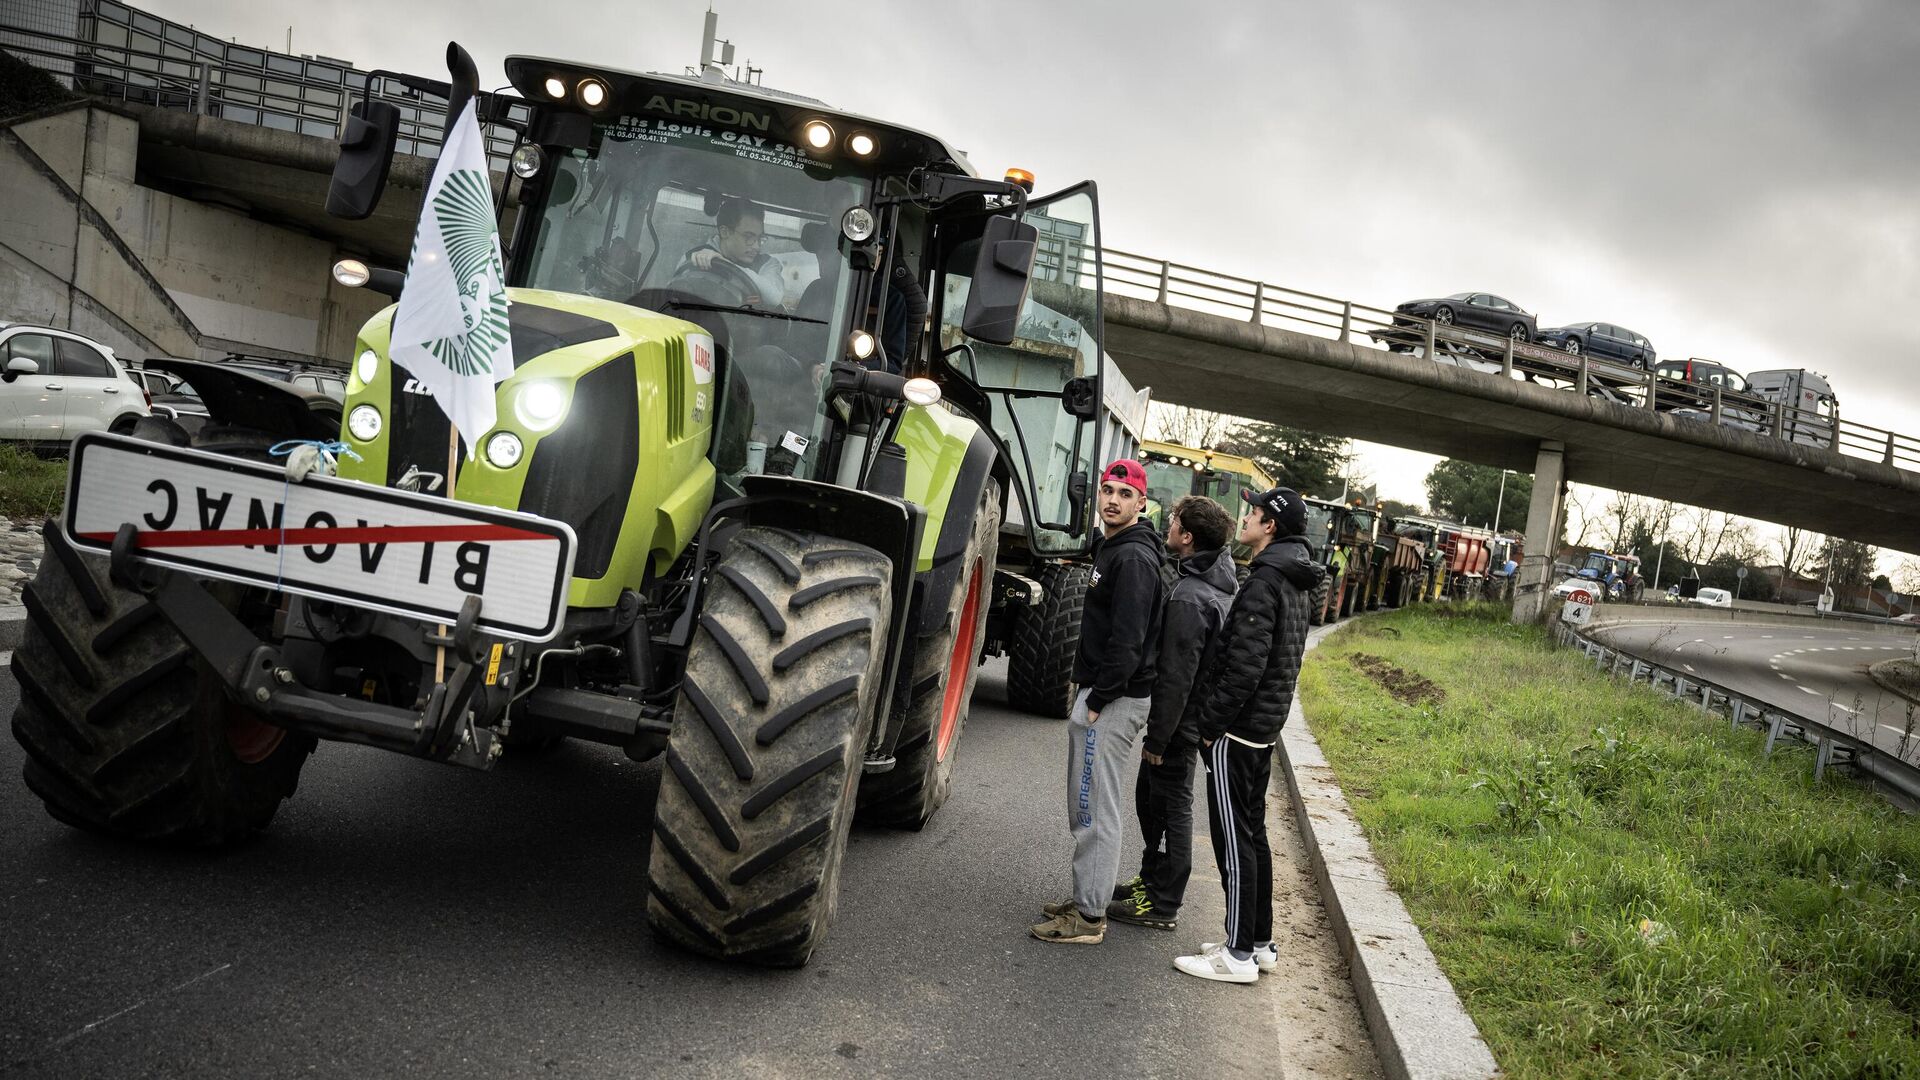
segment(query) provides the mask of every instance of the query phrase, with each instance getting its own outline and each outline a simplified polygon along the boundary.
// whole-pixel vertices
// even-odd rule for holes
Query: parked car
[[[1494,294],[1477,292],[1463,292],[1441,298],[1411,301],[1398,305],[1396,313],[1432,319],[1436,323],[1483,330],[1529,344],[1535,339],[1536,317],[1512,302]]]
[[[189,381],[177,374],[142,365],[131,369],[130,373],[147,388],[153,415],[172,418],[191,434],[207,423],[210,418],[208,408]]]
[[[1700,605],[1719,608],[1732,608],[1732,597],[1730,592],[1724,589],[1708,587],[1701,587],[1691,602]]]
[[[343,370],[269,358],[239,354],[232,354],[216,362],[226,366],[233,367],[279,381],[292,383],[302,389],[322,392],[337,401],[345,401],[346,374]]]
[[[1888,621],[1899,624],[1915,624],[1920,623],[1920,612],[1912,612],[1893,617]]]
[[[127,372],[108,347],[74,332],[38,325],[0,323],[0,439],[23,442],[39,450],[62,450],[84,431],[128,432],[140,418],[151,414],[146,389]]]
[[[1559,348],[1571,355],[1585,354],[1600,359],[1622,363],[1635,368],[1644,368],[1653,364],[1657,358],[1655,349],[1645,337],[1615,324],[1600,322],[1587,322],[1537,331],[1536,344]]]

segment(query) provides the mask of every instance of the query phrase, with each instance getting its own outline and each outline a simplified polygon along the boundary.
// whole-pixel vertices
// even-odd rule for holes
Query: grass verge
[[[1920,823],[1846,780],[1811,781],[1810,750],[1760,754],[1761,738],[1650,691],[1609,681],[1571,651],[1553,648],[1539,628],[1509,626],[1504,608],[1423,606],[1360,622],[1328,638],[1308,659],[1301,681],[1303,707],[1380,860],[1508,1075],[1516,1077],[1920,1077]]]
[[[0,443],[0,515],[35,522],[57,514],[64,503],[67,463],[64,459],[47,461],[11,444]]]

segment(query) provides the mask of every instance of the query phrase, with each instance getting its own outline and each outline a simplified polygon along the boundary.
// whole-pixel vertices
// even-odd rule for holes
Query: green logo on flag
[[[508,313],[504,290],[504,268],[495,242],[493,204],[487,174],[471,169],[457,169],[447,175],[431,206],[461,300],[464,335],[425,342],[424,347],[447,368],[462,376],[491,375],[494,356],[510,337]],[[418,236],[413,255],[418,258]]]

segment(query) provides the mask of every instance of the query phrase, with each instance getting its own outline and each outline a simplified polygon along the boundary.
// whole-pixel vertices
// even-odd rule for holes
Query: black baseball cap
[[[1241,497],[1244,502],[1261,509],[1277,522],[1276,536],[1292,536],[1304,534],[1306,521],[1304,501],[1299,493],[1289,488],[1277,487],[1261,492],[1256,492],[1251,488],[1242,489]]]

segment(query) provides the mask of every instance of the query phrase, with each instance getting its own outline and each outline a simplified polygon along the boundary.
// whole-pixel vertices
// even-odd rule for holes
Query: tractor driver
[[[736,306],[774,308],[784,305],[785,284],[779,273],[777,261],[762,250],[765,234],[765,212],[749,199],[737,197],[725,200],[715,213],[716,234],[714,240],[691,249],[674,274],[676,286],[711,297],[716,291],[725,295],[714,299]]]

